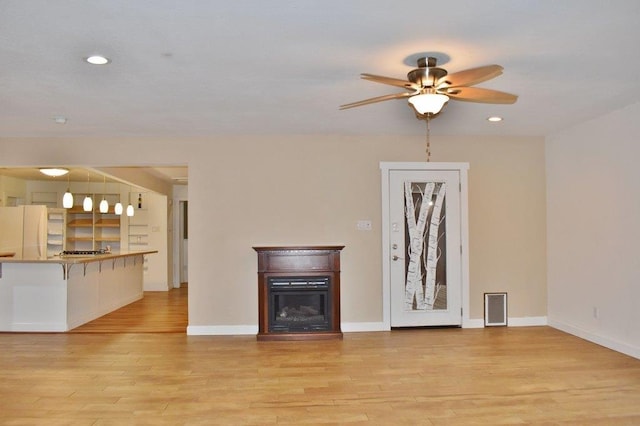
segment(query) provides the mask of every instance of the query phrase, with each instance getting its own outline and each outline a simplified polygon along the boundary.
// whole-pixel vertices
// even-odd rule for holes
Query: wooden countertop
[[[15,252],[4,252],[0,251],[0,258],[8,257],[12,257],[15,256]]]
[[[81,264],[102,261],[115,259],[119,258],[136,256],[157,253],[157,250],[149,250],[145,251],[124,251],[116,253],[108,253],[96,255],[82,256],[75,255],[69,256],[57,256],[49,257],[46,259],[19,259],[12,257],[4,257],[0,258],[0,263],[38,263],[49,264],[51,263],[67,265],[76,264]]]

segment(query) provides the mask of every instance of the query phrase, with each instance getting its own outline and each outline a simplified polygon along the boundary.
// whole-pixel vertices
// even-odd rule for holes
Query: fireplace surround
[[[279,246],[277,247],[253,247],[258,255],[258,307],[259,325],[258,340],[302,340],[343,338],[340,328],[340,251],[345,246]]]

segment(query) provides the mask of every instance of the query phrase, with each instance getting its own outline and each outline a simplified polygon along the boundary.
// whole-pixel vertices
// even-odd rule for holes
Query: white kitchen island
[[[142,298],[143,294],[143,272],[144,256],[158,251],[137,251],[83,256],[57,256],[44,259],[16,259],[9,257],[0,257],[0,332],[65,332]]]

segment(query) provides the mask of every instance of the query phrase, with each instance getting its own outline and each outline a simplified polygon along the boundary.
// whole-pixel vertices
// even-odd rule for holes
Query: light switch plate
[[[357,223],[357,230],[364,231],[371,231],[372,229],[372,222],[369,220],[358,220]]]

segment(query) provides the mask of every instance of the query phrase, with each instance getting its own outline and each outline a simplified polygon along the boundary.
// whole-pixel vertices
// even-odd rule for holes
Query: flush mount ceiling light
[[[93,55],[86,58],[85,57],[85,61],[93,65],[105,65],[111,62],[110,59],[100,55]]]
[[[499,122],[503,121],[503,118],[498,116],[491,116],[487,118],[487,121],[492,122]]]
[[[52,118],[55,123],[58,124],[66,124],[67,120],[68,120],[66,117],[62,116],[56,116]]]
[[[47,176],[53,177],[57,177],[62,176],[70,172],[69,171],[69,170],[65,168],[40,168],[39,171],[43,174]]]

